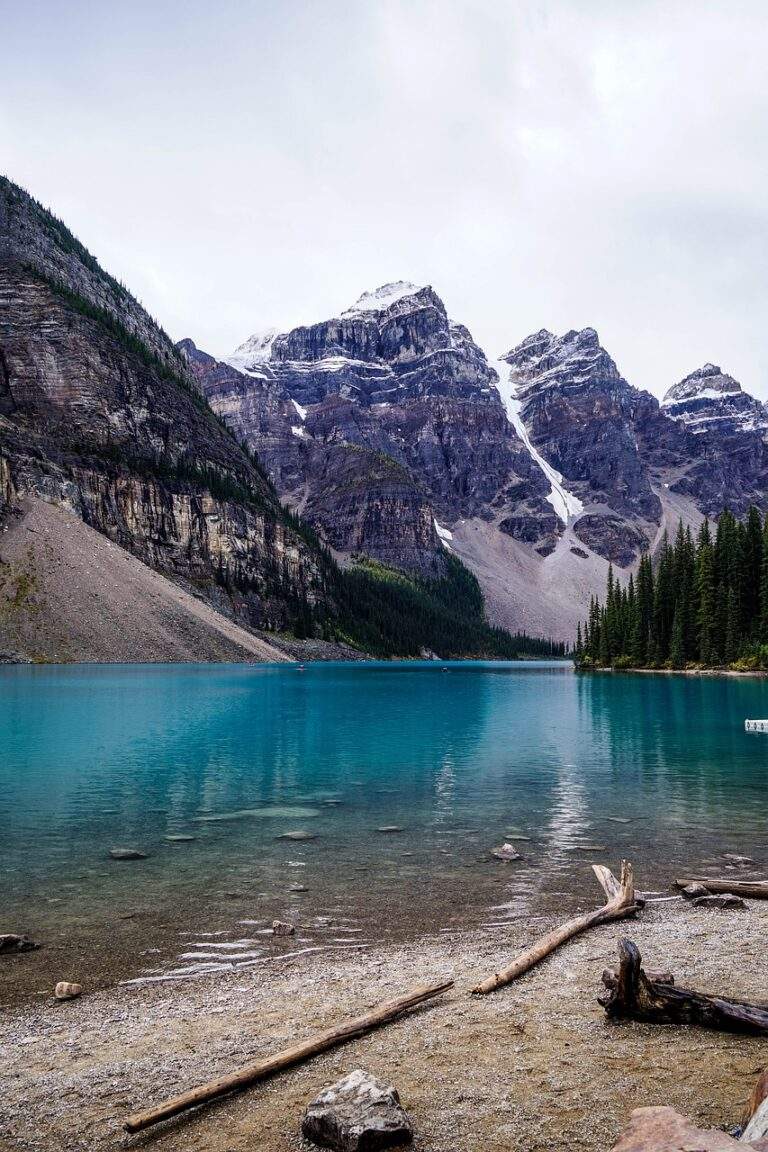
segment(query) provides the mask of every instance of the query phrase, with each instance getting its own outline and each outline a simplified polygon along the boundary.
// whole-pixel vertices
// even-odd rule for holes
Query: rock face
[[[588,328],[558,337],[545,330],[534,333],[506,355],[521,417],[534,448],[562,475],[563,482],[588,514],[576,521],[575,533],[589,548],[623,566],[630,564],[653,536],[661,518],[661,503],[651,484],[648,468],[640,453],[634,427],[659,408],[653,397],[630,386],[602,346],[594,329]]]
[[[267,479],[201,400],[184,358],[127,291],[106,273],[63,225],[17,187],[0,179],[0,500],[5,506],[27,493],[64,506],[154,568],[191,587],[249,625],[271,628],[285,624],[292,602],[321,595],[322,576],[316,558],[288,522]]]
[[[413,1139],[413,1129],[409,1119],[402,1107],[397,1090],[362,1070],[355,1070],[337,1083],[323,1091],[307,1109],[302,1124],[302,1134],[314,1143],[344,1152],[370,1152],[409,1142]]]

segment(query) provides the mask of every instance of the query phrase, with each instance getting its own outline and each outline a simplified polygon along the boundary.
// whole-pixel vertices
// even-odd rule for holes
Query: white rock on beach
[[[302,1132],[304,1137],[318,1144],[344,1152],[363,1152],[370,1149],[380,1149],[409,1142],[413,1139],[413,1129],[409,1117],[402,1107],[397,1090],[361,1069],[357,1069],[333,1085],[323,1090],[307,1109],[302,1124]]]

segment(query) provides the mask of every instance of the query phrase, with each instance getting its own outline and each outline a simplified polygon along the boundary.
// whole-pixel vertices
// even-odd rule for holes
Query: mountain
[[[751,503],[764,511],[768,505],[768,414],[763,404],[743,390],[738,382],[713,364],[706,364],[668,389],[662,403],[662,411],[677,427],[686,429],[686,452],[668,481],[672,491],[691,498],[703,514],[713,518],[726,508],[742,518]]]
[[[435,289],[397,281],[366,293],[337,317],[286,332],[258,331],[222,364],[185,341],[179,345],[211,406],[260,457],[282,497],[303,514],[340,557],[363,553],[414,573],[440,573],[448,550],[462,559],[479,578],[493,620],[504,625],[569,635],[593,592],[601,590],[608,562],[629,569],[681,519],[695,526],[728,504],[740,511],[753,501],[765,504],[763,406],[707,367],[708,384],[678,386],[663,403],[626,380],[592,327],[557,335],[540,329],[498,359],[488,360],[465,325],[452,321]],[[709,404],[706,428],[681,417]],[[707,389],[727,395],[716,412]]]
[[[548,486],[510,422],[496,387],[496,374],[464,326],[450,322],[443,302],[432,288],[397,282],[367,293],[338,317],[286,332],[254,335],[223,364],[206,355],[187,340],[179,345],[211,406],[260,457],[282,497],[321,532],[333,550],[347,554],[361,553],[421,574],[439,575],[444,569],[448,533],[444,525],[466,516],[519,516],[524,501],[552,520],[543,500]]]
[[[728,507],[741,516],[751,503],[768,507],[768,418],[765,407],[710,363],[670,388],[663,402],[627,381],[592,327],[557,335],[542,329],[490,360],[465,325],[452,318],[434,287],[396,281],[364,293],[339,315],[285,331],[258,329],[226,359],[216,359],[187,338],[175,345],[125,288],[106,273],[64,225],[11,182],[0,183],[0,499],[6,530],[19,522],[10,513],[41,501],[64,510],[148,567],[151,576],[170,580],[161,597],[172,618],[180,610],[172,587],[180,587],[246,630],[237,650],[248,652],[256,629],[277,643],[287,630],[323,643],[343,640],[385,654],[510,651],[511,638],[487,628],[480,588],[492,626],[570,640],[593,594],[602,592],[609,563],[629,570],[682,519],[693,526]],[[118,572],[70,520],[39,514],[46,541],[73,531],[106,572]],[[0,567],[0,590],[10,604],[19,579],[30,588],[30,573],[20,573],[26,538],[6,539],[17,583]],[[232,639],[207,632],[202,651],[221,651]],[[72,578],[79,586],[89,578],[69,549]],[[188,627],[200,635],[191,603],[183,602]],[[62,600],[52,566],[48,596]]]
[[[292,528],[263,472],[201,399],[186,364],[166,335],[122,285],[106,274],[64,225],[5,178],[0,183],[0,454],[4,502],[37,497],[63,506],[153,568],[205,596],[253,628],[280,629],[288,624],[296,603],[321,598],[324,575],[314,551]]]
[[[668,416],[683,423],[696,435],[711,433],[723,435],[757,432],[763,436],[768,430],[768,414],[764,405],[744,391],[734,378],[722,372],[721,367],[708,363],[670,388],[664,396],[662,407]]]
[[[361,649],[381,655],[515,655],[526,642],[489,627],[477,581],[443,548],[423,487],[402,464],[360,437],[331,436],[317,464],[323,480],[310,495],[342,539],[355,538],[365,562],[342,570],[305,521],[286,509],[250,444],[257,442],[287,488],[306,486],[304,442],[312,443],[317,421],[343,429],[347,420],[328,351],[336,338],[329,330],[275,340],[265,335],[242,351],[248,367],[218,364],[187,342],[178,349],[123,285],[110,276],[63,224],[20,188],[3,178],[0,187],[0,659],[281,659],[284,653],[339,656]],[[379,313],[364,300],[340,324],[350,349],[379,335],[378,361],[400,338],[368,321]],[[427,320],[409,323],[401,306],[403,330],[415,344],[442,346]],[[409,560],[410,574],[371,562],[368,540],[388,539],[377,559]],[[230,422],[214,413],[201,391],[203,379],[209,380]],[[303,390],[291,383],[296,372],[302,374]],[[350,386],[365,372],[350,371]]]

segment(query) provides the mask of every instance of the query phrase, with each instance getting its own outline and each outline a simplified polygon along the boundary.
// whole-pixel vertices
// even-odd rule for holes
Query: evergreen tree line
[[[476,578],[456,557],[446,556],[446,570],[442,577],[432,579],[417,577],[363,558],[347,569],[334,568],[330,602],[312,607],[306,604],[298,615],[296,634],[343,641],[378,657],[415,657],[426,649],[442,658],[471,657],[497,659],[564,658],[567,645],[544,638],[529,637],[524,631],[513,634],[488,624],[485,618],[483,596]]]
[[[574,658],[581,667],[670,668],[731,666],[741,670],[768,668],[768,516],[763,523],[759,510],[752,505],[742,523],[728,509],[719,516],[714,530],[706,519],[696,536],[680,522],[673,544],[665,534],[655,566],[646,552],[642,557],[636,577],[631,575],[625,587],[620,585],[610,566],[604,602],[593,598],[585,625],[578,627]]]

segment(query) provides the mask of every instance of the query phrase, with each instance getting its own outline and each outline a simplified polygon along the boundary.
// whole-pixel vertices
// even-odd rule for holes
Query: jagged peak
[[[689,374],[668,389],[662,401],[663,407],[692,400],[715,400],[724,396],[742,394],[741,384],[728,374],[722,372],[720,367],[711,363],[706,363],[700,368]]]
[[[341,315],[345,317],[385,311],[401,300],[416,295],[430,286],[417,285],[411,282],[399,280],[385,284],[372,291],[365,291],[352,306],[344,311]]]

